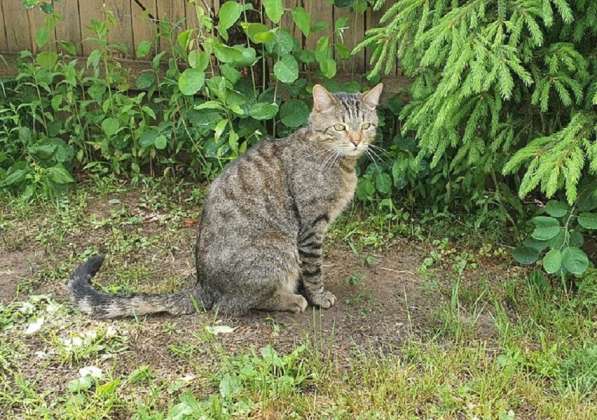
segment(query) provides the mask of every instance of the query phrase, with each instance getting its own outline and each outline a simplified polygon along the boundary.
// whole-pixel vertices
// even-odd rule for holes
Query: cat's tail
[[[162,312],[166,312],[176,315],[189,314],[195,312],[197,305],[202,306],[201,300],[198,299],[199,285],[192,289],[170,294],[159,295],[145,294],[136,294],[129,297],[117,296],[101,293],[91,286],[89,281],[99,270],[104,260],[104,256],[96,255],[91,257],[77,268],[72,275],[68,284],[71,295],[71,299],[81,311],[95,318],[112,318],[143,315]]]

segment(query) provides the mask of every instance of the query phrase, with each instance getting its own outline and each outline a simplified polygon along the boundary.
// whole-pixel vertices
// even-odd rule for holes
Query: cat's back
[[[265,194],[275,193],[277,188],[281,188],[284,180],[286,167],[299,152],[300,145],[298,143],[305,134],[299,131],[284,139],[264,139],[252,147],[242,156],[226,165],[221,174],[211,183],[209,195],[215,198],[225,194],[227,198],[239,199],[243,197],[252,198]]]

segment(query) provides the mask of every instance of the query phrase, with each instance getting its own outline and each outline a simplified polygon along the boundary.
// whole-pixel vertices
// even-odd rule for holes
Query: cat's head
[[[383,87],[383,83],[380,83],[367,92],[351,94],[347,93],[331,93],[320,85],[315,85],[313,89],[313,109],[309,118],[310,128],[323,135],[323,141],[330,147],[341,155],[346,156],[360,156],[374,140],[378,122],[376,110]]]

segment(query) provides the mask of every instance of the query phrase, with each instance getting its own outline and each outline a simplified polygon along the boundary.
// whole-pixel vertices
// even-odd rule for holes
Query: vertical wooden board
[[[80,24],[82,36],[82,47],[84,55],[88,55],[98,45],[91,39],[96,37],[90,27],[93,20],[100,21],[104,19],[104,10],[101,2],[92,0],[79,0]]]
[[[319,32],[313,33],[307,38],[305,47],[309,49],[314,49],[319,39],[324,36],[328,36],[331,48],[333,41],[334,24],[333,19],[333,6],[324,0],[323,1],[305,0],[304,3],[304,8],[311,17],[312,25],[319,21],[327,22],[327,29]]]
[[[79,13],[79,0],[62,0],[54,2],[55,10],[62,16],[62,20],[58,24],[55,31],[57,41],[67,41],[72,42],[76,47],[77,54],[82,54],[82,36],[80,16]]]
[[[38,48],[36,41],[36,35],[38,29],[45,25],[46,15],[43,11],[36,7],[27,11],[28,17],[31,27],[32,47],[34,52],[37,52]],[[55,31],[53,30],[49,35],[48,43],[42,48],[45,50],[55,50],[56,46],[56,40]]]
[[[4,14],[4,22],[6,22],[6,36],[7,50],[10,52],[17,52],[23,50],[28,50],[32,49],[31,27],[27,12],[23,6],[21,0],[1,0]]]
[[[111,12],[116,20],[116,24],[111,29],[109,35],[109,41],[112,43],[124,46],[128,51],[126,55],[131,57],[134,50],[133,43],[133,35],[131,5],[131,0],[103,0],[104,3],[107,10]]]
[[[4,19],[3,6],[1,1],[0,4],[0,52],[4,51],[4,52],[8,51],[8,48],[6,40],[6,25]]]
[[[280,23],[281,27],[293,35],[299,42],[302,47],[302,33],[294,23],[292,16],[292,10],[298,6],[302,6],[301,0],[285,0],[284,2],[286,10],[284,14]]]
[[[138,5],[136,1],[131,2],[133,40],[132,56],[136,58],[136,50],[141,41],[148,41],[152,43],[153,47],[150,53],[150,57],[154,55],[160,42],[156,39],[157,33],[157,7],[156,0],[140,0],[139,2],[144,6],[145,10]]]
[[[365,29],[365,14],[356,12],[353,8],[342,8],[334,7],[334,19],[336,23],[340,18],[345,17],[348,19],[348,29],[344,31],[341,39],[339,35],[335,33],[335,45],[341,43],[351,51],[363,38]],[[345,73],[349,73],[353,75],[363,75],[364,66],[364,61],[365,53],[362,51],[340,65],[338,70]]]
[[[168,20],[173,27],[173,39],[170,41],[160,37],[160,51],[169,51],[171,48],[170,42],[176,42],[176,35],[184,29],[186,25],[185,23],[186,17],[185,5],[186,1],[184,0],[157,0],[157,14],[159,20]]]
[[[188,29],[189,28],[197,28],[198,24],[196,8],[198,6],[187,1],[185,4],[185,23],[184,27]],[[201,1],[196,4],[204,8],[206,14],[211,13],[212,1]],[[205,9],[209,8],[209,10],[205,10]]]

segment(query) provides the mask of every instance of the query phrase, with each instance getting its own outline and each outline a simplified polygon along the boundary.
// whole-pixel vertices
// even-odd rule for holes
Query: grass
[[[522,418],[589,419],[597,417],[597,340],[595,324],[597,301],[597,270],[589,270],[573,292],[563,292],[558,283],[536,271],[513,268],[502,248],[485,244],[475,247],[431,235],[409,217],[383,214],[359,215],[355,210],[334,226],[327,248],[343,248],[354,255],[355,265],[337,280],[348,293],[337,305],[348,315],[344,320],[354,331],[354,346],[339,346],[339,337],[324,332],[316,321],[307,335],[294,330],[291,320],[274,314],[234,321],[212,312],[184,318],[159,317],[101,322],[89,320],[71,307],[62,288],[71,268],[86,255],[101,250],[111,256],[98,281],[105,291],[127,293],[137,290],[159,292],[179,289],[192,269],[191,250],[203,190],[182,184],[161,185],[150,183],[135,188],[105,181],[84,187],[58,203],[43,203],[32,206],[15,201],[0,206],[0,256],[10,261],[16,255],[31,259],[31,270],[13,278],[17,283],[11,299],[0,306],[0,410],[5,418],[125,418],[148,419],[179,418],[490,418],[507,419]],[[378,260],[403,257],[416,249],[418,257],[409,269],[418,280],[408,291],[399,286],[394,294],[404,302],[409,333],[398,347],[386,348],[381,340],[391,336],[392,330],[367,343],[357,333],[369,322],[377,322],[386,302],[374,293],[373,274],[381,269]],[[428,317],[417,317],[415,306],[424,303],[431,305]]]

